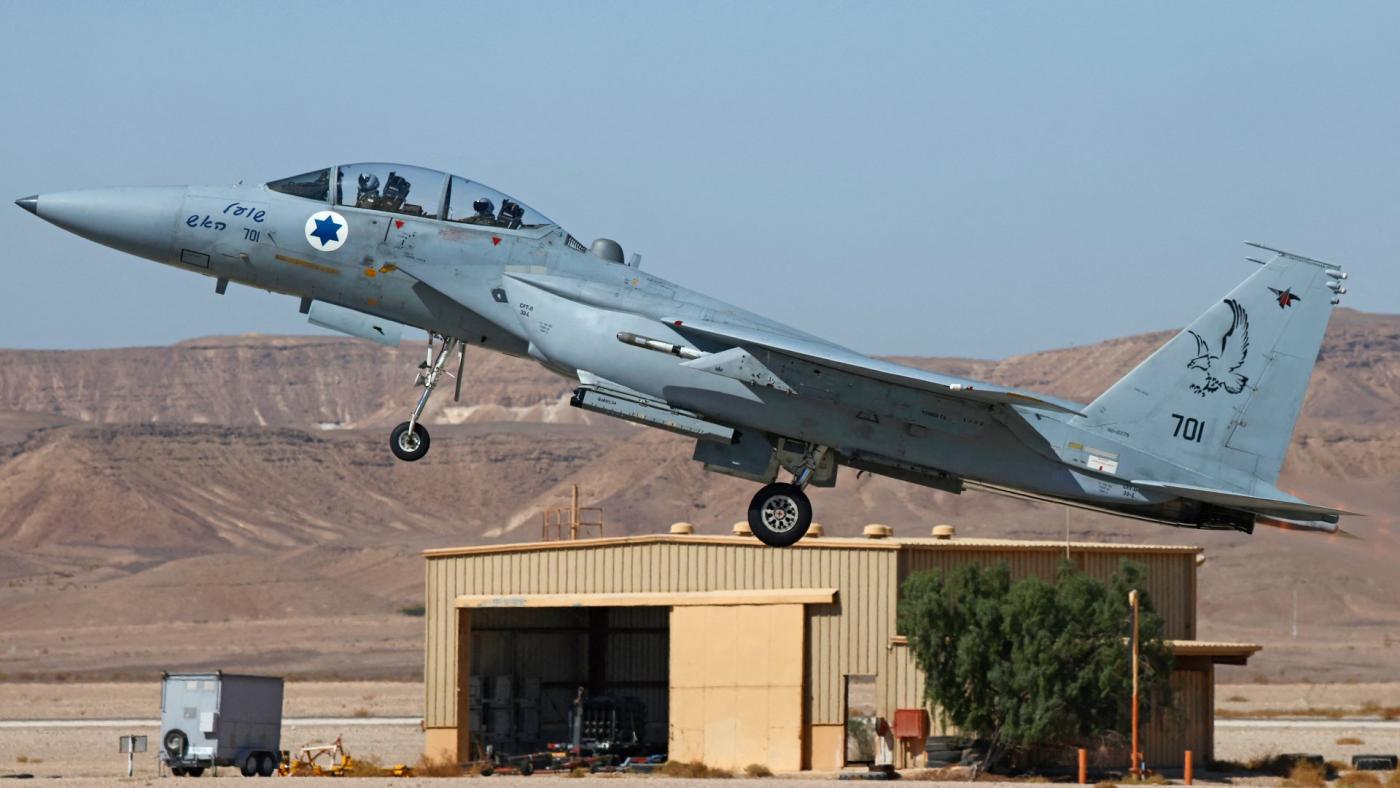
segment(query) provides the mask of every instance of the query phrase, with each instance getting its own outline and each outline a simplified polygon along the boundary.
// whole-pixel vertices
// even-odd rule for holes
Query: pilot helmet
[[[378,177],[372,173],[363,173],[358,176],[358,182],[360,190],[364,191],[377,190],[380,184]]]
[[[494,203],[488,198],[483,197],[476,199],[473,203],[473,209],[479,215],[492,215],[494,212]]]

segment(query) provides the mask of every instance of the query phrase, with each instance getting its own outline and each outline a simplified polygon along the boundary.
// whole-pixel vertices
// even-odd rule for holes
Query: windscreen
[[[277,192],[319,201],[326,201],[329,195],[330,169],[326,168],[272,181],[266,184],[267,188]]]

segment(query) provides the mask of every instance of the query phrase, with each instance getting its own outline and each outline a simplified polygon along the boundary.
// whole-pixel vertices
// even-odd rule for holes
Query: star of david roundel
[[[316,250],[326,252],[336,251],[348,240],[349,228],[344,216],[334,211],[326,210],[313,214],[307,221],[305,227],[305,235],[308,243]]]

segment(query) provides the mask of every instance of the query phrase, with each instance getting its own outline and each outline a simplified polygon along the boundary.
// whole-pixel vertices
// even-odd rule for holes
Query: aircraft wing
[[[700,338],[708,345],[725,345],[749,350],[760,349],[857,376],[930,392],[943,396],[992,404],[1016,405],[1074,415],[1083,415],[1076,404],[1013,389],[935,373],[869,357],[834,345],[755,327],[664,319],[667,326],[682,334]]]
[[[1133,480],[1131,484],[1138,487],[1161,490],[1188,499],[1227,507],[1270,517],[1289,519],[1309,518],[1335,522],[1342,515],[1355,515],[1356,513],[1311,504],[1295,499],[1291,500],[1254,496],[1241,493],[1198,486],[1146,480]]]

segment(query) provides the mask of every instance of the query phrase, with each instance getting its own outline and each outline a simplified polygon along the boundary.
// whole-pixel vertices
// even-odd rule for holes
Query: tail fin
[[[1256,479],[1272,486],[1279,473],[1334,304],[1345,291],[1340,282],[1347,276],[1335,265],[1254,244],[1274,255],[1266,261],[1248,258],[1263,266],[1089,405],[1079,424],[1088,429],[1101,431],[1158,456],[1205,473],[1239,481],[1251,488]]]

